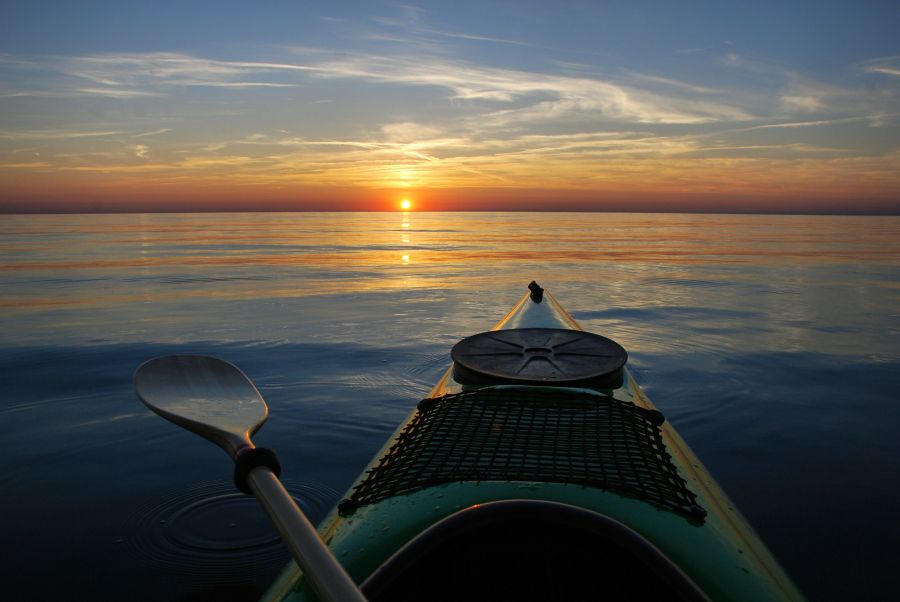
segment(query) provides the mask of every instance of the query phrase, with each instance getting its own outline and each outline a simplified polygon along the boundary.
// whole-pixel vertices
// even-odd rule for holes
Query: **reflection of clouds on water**
[[[633,345],[656,350],[693,345],[708,348],[732,345],[729,336],[759,350],[771,348],[773,337],[792,349],[847,344],[842,338],[854,328],[861,331],[849,344],[882,355],[896,353],[895,326],[872,327],[874,317],[895,314],[900,222],[899,218],[764,216],[644,215],[637,214],[425,213],[399,212],[367,214],[251,214],[59,216],[10,216],[0,224],[0,274],[6,294],[1,301],[0,325],[8,338],[59,342],[122,338],[276,338],[305,329],[305,336],[319,336],[316,322],[340,311],[346,297],[379,294],[426,299],[432,290],[451,298],[473,290],[485,290],[480,316],[508,310],[506,299],[517,297],[523,283],[535,279],[561,295],[570,311],[654,310],[635,319],[591,319],[590,328],[614,328]],[[666,308],[692,308],[693,314],[661,311]],[[720,311],[737,312],[728,319]]]

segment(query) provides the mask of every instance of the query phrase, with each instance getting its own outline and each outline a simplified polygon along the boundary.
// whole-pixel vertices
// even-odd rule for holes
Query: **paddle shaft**
[[[316,592],[324,602],[366,602],[365,597],[319,536],[318,532],[296,505],[278,478],[267,467],[257,467],[249,473],[248,482],[258,500],[288,546],[293,557],[303,570],[305,575],[311,582]]]

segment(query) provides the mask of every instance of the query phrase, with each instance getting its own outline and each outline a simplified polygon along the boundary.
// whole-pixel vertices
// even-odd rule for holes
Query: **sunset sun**
[[[412,207],[412,201],[404,198],[400,202],[400,208],[403,210],[410,210]]]

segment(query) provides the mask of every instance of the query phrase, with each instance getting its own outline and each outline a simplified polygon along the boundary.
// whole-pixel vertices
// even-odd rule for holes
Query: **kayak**
[[[729,600],[803,600],[803,596],[732,503],[658,409],[648,400],[626,367],[627,353],[615,340],[584,331],[551,294],[532,282],[528,292],[492,330],[465,338],[451,349],[452,365],[428,395],[406,419],[319,527],[320,536],[369,600],[580,600],[584,599]],[[264,595],[263,600],[296,602],[316,599],[309,580],[292,560]]]

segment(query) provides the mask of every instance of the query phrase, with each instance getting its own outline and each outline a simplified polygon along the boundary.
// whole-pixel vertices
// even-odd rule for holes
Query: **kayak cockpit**
[[[366,580],[362,589],[371,601],[428,601],[626,599],[675,600],[707,600],[706,596],[683,572],[652,544],[627,526],[602,514],[562,503],[536,500],[504,500],[477,505],[448,516],[421,533],[393,555]]]

